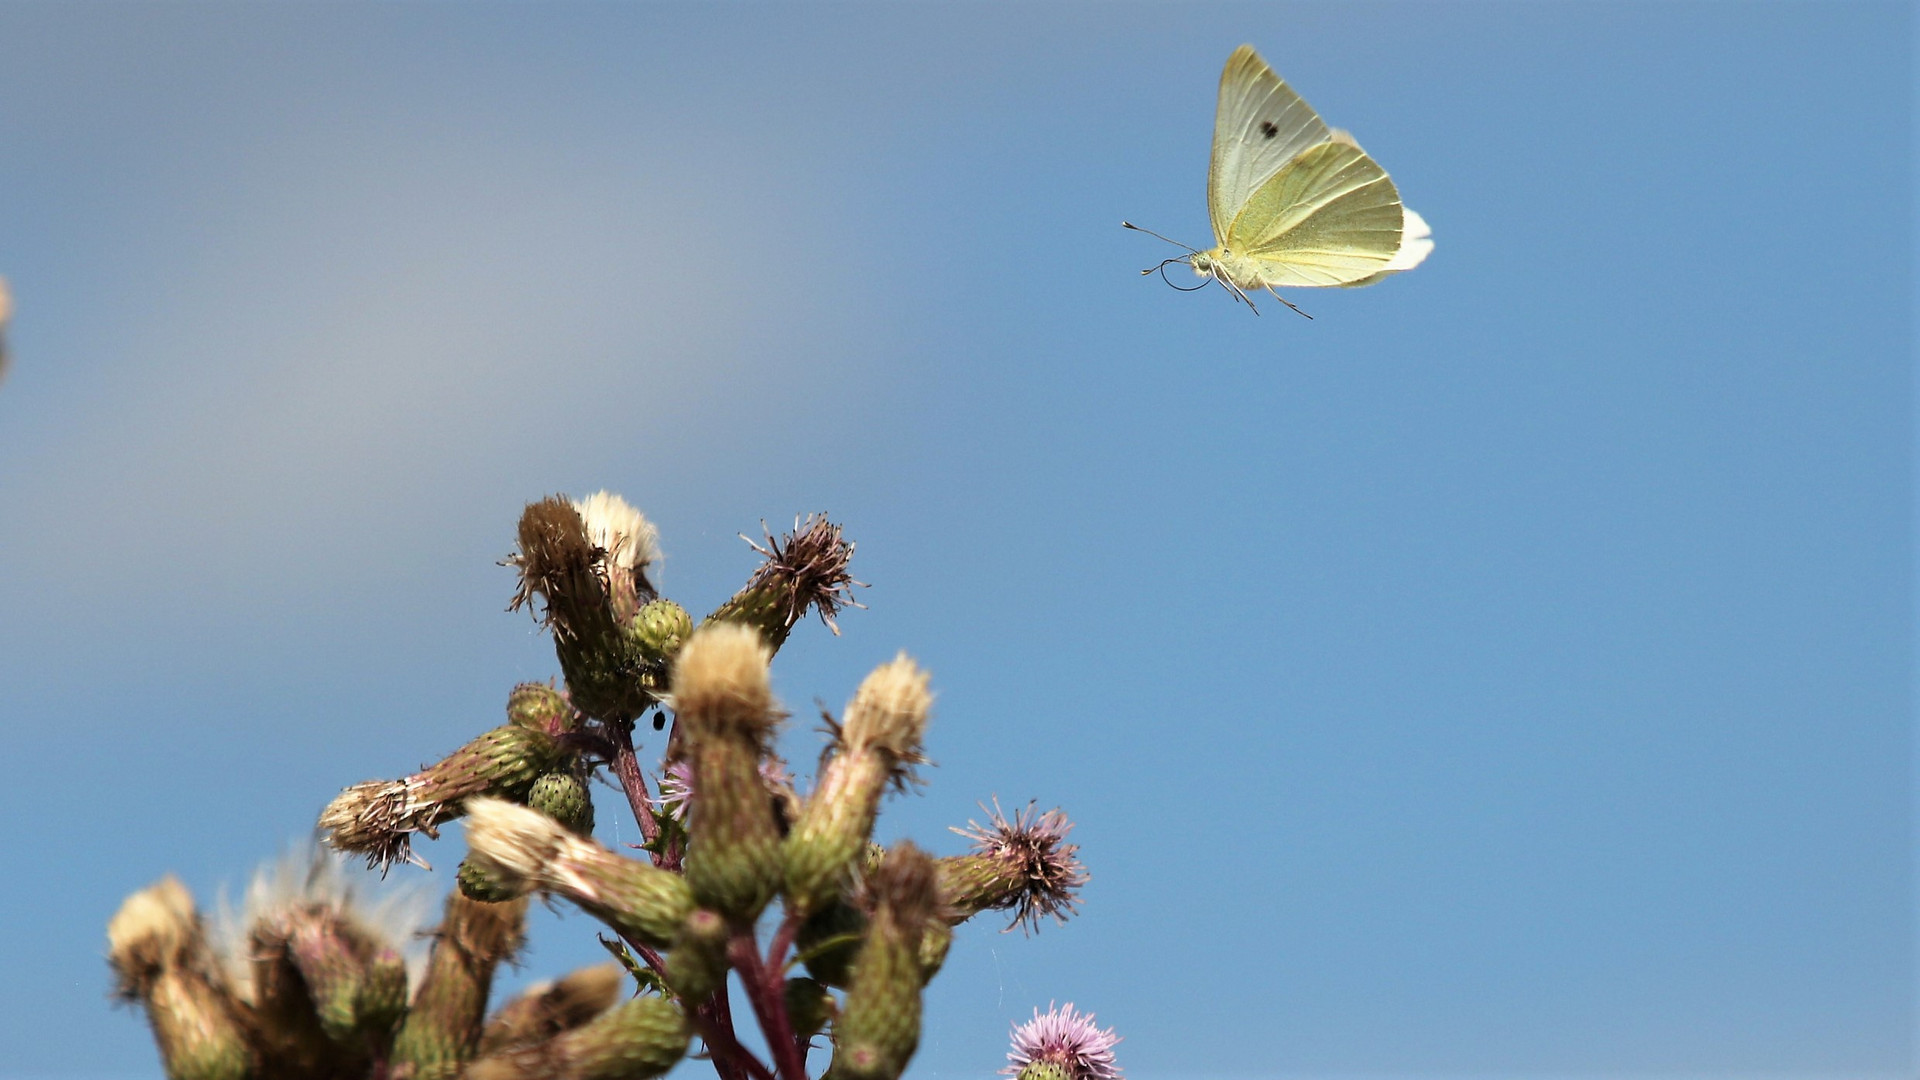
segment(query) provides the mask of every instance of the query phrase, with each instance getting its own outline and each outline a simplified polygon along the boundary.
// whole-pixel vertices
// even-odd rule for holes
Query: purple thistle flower
[[[1090,877],[1076,856],[1078,846],[1064,842],[1074,823],[1058,808],[1040,813],[1032,802],[1009,819],[1001,811],[996,798],[985,825],[970,820],[968,829],[951,828],[953,832],[974,841],[974,853],[1003,861],[1025,881],[1024,889],[993,907],[1013,907],[1015,915],[1007,930],[1024,925],[1029,933],[1037,931],[1041,917],[1050,916],[1059,924],[1078,909],[1077,890],[1086,884]]]
[[[676,820],[684,822],[688,819],[695,792],[695,781],[691,763],[684,760],[677,760],[670,763],[659,779],[659,796],[652,800],[657,809]],[[760,762],[759,775],[771,791],[792,785],[784,762],[777,758],[768,757]]]
[[[659,810],[676,820],[686,821],[693,792],[693,776],[691,764],[683,760],[670,763],[659,779],[658,787],[660,794],[654,801]]]
[[[1070,1080],[1121,1080],[1122,1073],[1115,1060],[1113,1048],[1121,1039],[1112,1030],[1096,1027],[1092,1013],[1079,1014],[1070,1002],[1043,1014],[1036,1008],[1034,1019],[1013,1029],[1008,1066],[1000,1070],[1004,1075],[1018,1077],[1034,1066],[1051,1066]]]

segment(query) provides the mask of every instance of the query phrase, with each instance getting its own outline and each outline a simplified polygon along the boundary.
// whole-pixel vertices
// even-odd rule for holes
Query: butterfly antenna
[[[1298,314],[1312,321],[1313,316],[1305,312],[1292,303],[1281,296],[1269,286],[1267,290],[1284,304]]]
[[[1199,254],[1198,250],[1171,239],[1151,230],[1134,225],[1130,222],[1122,221],[1123,228],[1144,233],[1162,240],[1175,246],[1180,247],[1192,254]]]
[[[1164,260],[1156,267],[1141,271],[1143,275],[1150,275],[1157,271],[1168,286],[1180,291],[1195,291],[1205,288],[1208,283],[1204,281],[1197,285],[1189,287],[1184,287],[1176,284],[1166,277],[1164,266],[1171,264],[1186,262],[1186,256]]]

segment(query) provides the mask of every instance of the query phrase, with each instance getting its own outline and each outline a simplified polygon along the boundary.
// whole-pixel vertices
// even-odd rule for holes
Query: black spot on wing
[[[1262,120],[1260,124],[1260,129],[1264,138],[1270,140],[1278,136],[1279,128],[1271,121],[1266,121]]]

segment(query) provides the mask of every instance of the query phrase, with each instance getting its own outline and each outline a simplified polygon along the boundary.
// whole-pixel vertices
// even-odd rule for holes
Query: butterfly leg
[[[1271,286],[1267,286],[1267,290],[1284,304],[1298,314],[1311,320],[1313,317],[1299,308],[1295,305],[1281,296]]]
[[[1273,292],[1273,299],[1274,298],[1286,306],[1294,308],[1294,315],[1299,315],[1304,319],[1310,319],[1314,315],[1310,315],[1298,307],[1294,307],[1294,302],[1274,291],[1270,283],[1267,287],[1267,292]]]
[[[1216,275],[1214,279],[1218,281],[1240,302],[1245,303],[1256,316],[1260,314],[1256,306],[1241,287],[1224,277]]]

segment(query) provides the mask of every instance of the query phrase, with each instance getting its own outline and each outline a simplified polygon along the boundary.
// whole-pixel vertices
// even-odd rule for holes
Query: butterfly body
[[[1392,179],[1346,132],[1332,129],[1247,45],[1231,56],[1222,74],[1209,178],[1209,207],[1216,247],[1181,258],[1201,277],[1220,281],[1243,301],[1249,291],[1307,287],[1356,287],[1417,266],[1433,248],[1430,230],[1420,216],[1404,207]]]

